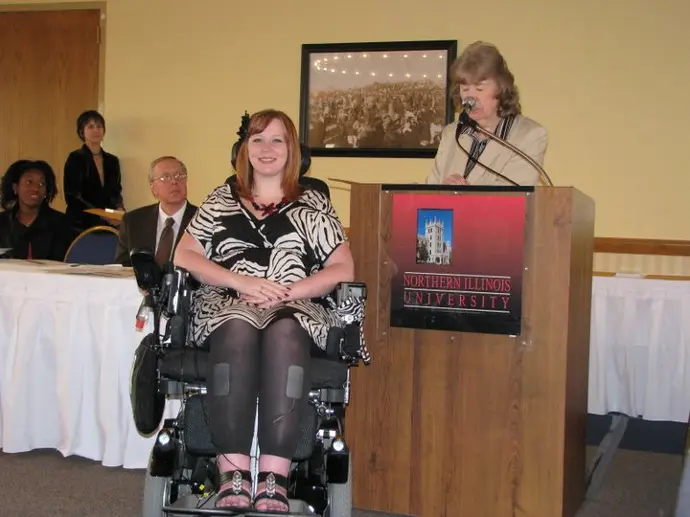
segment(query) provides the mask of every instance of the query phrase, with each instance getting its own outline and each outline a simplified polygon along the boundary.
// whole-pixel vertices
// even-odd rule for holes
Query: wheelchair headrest
[[[305,176],[300,178],[299,184],[303,186],[306,189],[310,189],[318,191],[322,193],[330,200],[330,190],[326,182],[320,179]]]
[[[247,136],[250,118],[249,114],[245,110],[245,114],[242,116],[240,128],[237,133],[239,138],[233,145],[231,151],[231,162],[233,169],[237,170],[236,165],[237,156],[242,143],[243,143]],[[311,158],[310,149],[303,144],[300,144],[300,150],[301,160],[299,173],[300,177],[305,175],[309,170],[311,163]]]
[[[299,181],[299,185],[300,185],[305,189],[310,189],[318,191],[325,195],[330,200],[330,190],[328,186],[324,181],[319,179],[306,176],[302,176]],[[227,178],[225,182],[226,184],[235,187],[237,179],[236,173]]]

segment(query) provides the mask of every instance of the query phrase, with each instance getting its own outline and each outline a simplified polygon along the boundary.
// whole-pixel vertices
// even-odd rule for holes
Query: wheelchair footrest
[[[241,512],[226,510],[219,508],[215,508],[216,494],[208,498],[201,499],[195,496],[187,496],[180,499],[174,503],[163,508],[164,512],[169,512],[178,515],[219,516],[268,517],[284,517],[288,515],[295,517],[315,517],[314,513],[309,511],[307,506],[303,501],[290,500],[290,514],[283,513],[248,511]]]
[[[195,395],[188,398],[185,407],[183,419],[184,441],[187,452],[196,456],[209,457],[215,456],[217,451],[211,437],[206,395]],[[297,448],[293,456],[293,460],[305,460],[311,456],[318,425],[316,410],[311,409],[301,420]]]

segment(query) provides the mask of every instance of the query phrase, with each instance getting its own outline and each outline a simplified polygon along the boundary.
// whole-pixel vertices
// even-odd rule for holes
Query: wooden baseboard
[[[690,281],[690,276],[674,275],[660,275],[650,274],[648,275],[640,275],[640,279],[641,278],[652,280],[665,280],[686,281]],[[607,277],[612,277],[617,275],[613,272],[607,272],[595,271],[592,276]]]
[[[644,239],[624,238],[596,237],[594,245],[595,253],[629,254],[642,255],[690,256],[690,241],[674,240]]]
[[[676,240],[645,239],[627,238],[602,237],[596,237],[594,244],[594,253],[601,253],[643,255],[690,256],[690,241]],[[348,237],[350,236],[350,228],[346,227],[345,232]]]

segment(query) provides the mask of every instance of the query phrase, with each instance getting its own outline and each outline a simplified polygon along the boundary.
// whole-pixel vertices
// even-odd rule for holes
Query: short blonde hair
[[[499,90],[498,98],[499,102],[498,115],[502,117],[510,115],[517,115],[521,113],[521,108],[518,91],[513,75],[507,65],[505,60],[494,44],[479,41],[469,45],[453,63],[450,70],[451,92],[456,107],[461,106],[460,85],[476,84],[487,79],[493,79],[498,84]]]

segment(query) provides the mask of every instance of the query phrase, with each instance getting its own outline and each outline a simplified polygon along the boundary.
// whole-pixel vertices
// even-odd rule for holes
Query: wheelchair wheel
[[[170,478],[162,477],[155,477],[150,474],[147,468],[144,485],[144,490],[142,508],[142,517],[168,517],[162,510],[165,503],[166,498],[170,485]]]
[[[167,504],[172,504],[180,498],[188,496],[191,492],[188,486],[181,486],[173,482],[172,478],[168,477],[152,476],[147,468],[145,478],[141,517],[181,517],[181,514],[173,513],[165,513],[162,508]],[[186,471],[187,475],[190,473]]]
[[[346,483],[340,484],[329,483],[327,488],[328,494],[328,505],[323,517],[352,517],[352,480],[353,482],[352,461],[350,457],[348,469],[348,479]]]

